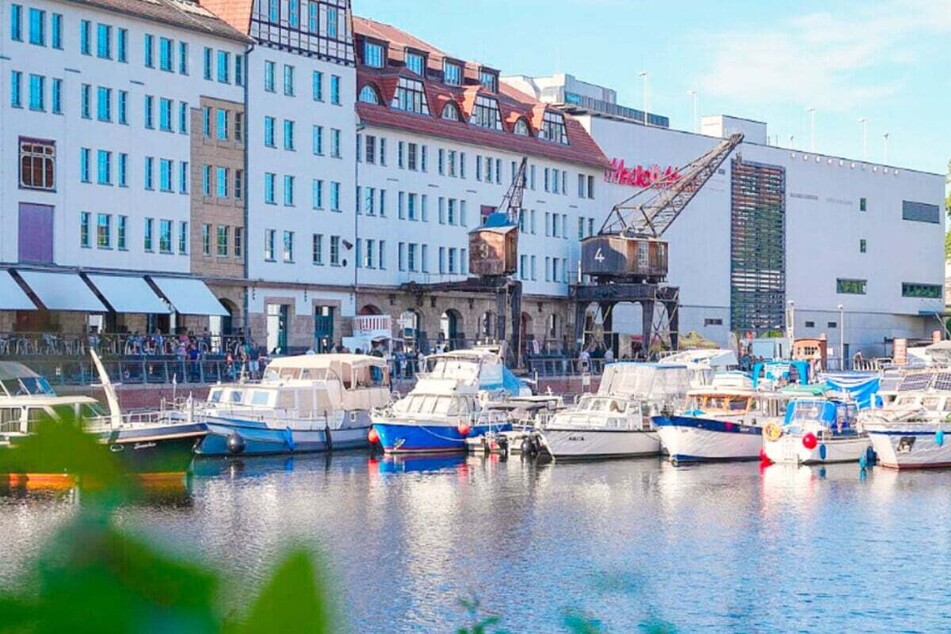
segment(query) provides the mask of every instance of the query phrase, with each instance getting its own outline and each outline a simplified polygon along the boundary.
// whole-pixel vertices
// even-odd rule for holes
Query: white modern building
[[[943,328],[937,316],[944,311],[944,179],[942,175],[769,145],[765,123],[725,116],[703,117],[699,134],[643,124],[643,120],[624,117],[591,101],[563,100],[575,81],[570,75],[533,79],[518,77],[503,80],[522,90],[545,86],[538,94],[565,109],[592,135],[614,166],[601,179],[607,208],[641,189],[637,173],[648,174],[658,166],[661,172],[687,165],[736,131],[746,137],[664,236],[670,243],[670,284],[680,286],[680,333],[695,331],[714,341],[726,344],[731,332],[791,331],[797,337],[827,336],[831,347],[838,349],[843,335],[847,354],[862,350],[865,355],[891,353],[887,342],[894,338],[930,338],[932,330]]]
[[[523,285],[522,341],[554,340],[561,348],[566,334],[566,300],[570,283],[575,280],[579,255],[578,228],[591,226],[603,214],[605,157],[583,128],[556,109],[500,83],[498,70],[454,57],[395,27],[359,17],[354,19],[358,63],[356,108],[360,123],[357,139],[357,288],[361,314],[403,315],[403,327],[418,331],[431,345],[442,339],[470,339],[494,335],[495,300],[489,294],[463,293],[445,284],[469,277],[469,231],[481,225],[486,215],[497,209],[516,177],[522,159],[528,159],[520,219],[517,278]],[[405,291],[407,283],[416,283],[415,293]]]
[[[12,2],[3,0],[0,42],[0,221],[0,274],[4,288],[0,302],[20,305],[0,306],[0,330],[36,331],[63,328],[78,333],[91,322],[111,330],[183,326],[187,315],[222,314],[222,309],[205,286],[190,276],[192,170],[190,152],[192,117],[203,97],[243,102],[242,57],[248,39],[196,4],[169,0],[64,1],[36,0]],[[21,291],[31,295],[23,304]]]

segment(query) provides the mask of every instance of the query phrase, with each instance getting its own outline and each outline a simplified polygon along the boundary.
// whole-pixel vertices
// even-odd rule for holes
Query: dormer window
[[[444,79],[444,83],[455,86],[462,86],[462,78],[463,74],[461,65],[444,59],[443,67]]]
[[[427,101],[422,82],[416,80],[400,77],[396,92],[391,104],[392,108],[398,109],[419,114],[429,114]]]
[[[410,51],[406,51],[405,58],[405,67],[418,75],[423,76],[425,67],[425,58],[422,54]]]
[[[568,140],[565,122],[562,114],[546,110],[543,117],[543,122],[540,136],[543,139],[565,145],[569,145]]]
[[[516,122],[514,128],[514,134],[521,136],[531,136],[530,128],[525,120],[520,117]]]
[[[364,65],[376,68],[381,68],[384,66],[385,56],[384,46],[376,42],[364,41]]]
[[[370,84],[366,84],[361,90],[358,96],[360,102],[372,104],[380,104],[380,100],[377,91]]]
[[[494,71],[486,70],[481,70],[479,76],[481,85],[486,89],[492,92],[498,92],[498,76]]]
[[[457,105],[453,102],[448,102],[444,107],[441,114],[441,118],[445,120],[457,121],[461,121],[461,117],[460,112]]]
[[[481,96],[476,97],[475,102],[470,120],[470,124],[489,129],[502,130],[501,118],[497,99]]]

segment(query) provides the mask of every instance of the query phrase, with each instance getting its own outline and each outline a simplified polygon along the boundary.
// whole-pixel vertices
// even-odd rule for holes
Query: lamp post
[[[861,126],[862,136],[862,159],[863,161],[867,160],[867,127],[868,119],[864,117],[858,120],[858,122]]]
[[[816,149],[816,108],[813,107],[806,109],[810,116],[810,151],[815,153]]]
[[[637,75],[643,79],[643,84],[644,118],[643,122],[645,126],[649,125],[648,121],[649,101],[649,94],[648,90],[649,86],[649,71],[642,71]]]
[[[889,133],[887,132],[883,134],[883,163],[887,164],[888,160],[888,153]]]
[[[840,304],[836,307],[839,311],[840,341],[840,370],[846,370],[844,335],[845,337],[844,310],[844,306]]]
[[[790,342],[790,347],[794,341],[795,331],[794,321],[795,311],[795,306],[794,301],[790,300],[788,303],[787,339],[788,338]]]
[[[699,133],[698,108],[698,92],[695,90],[690,90],[686,93],[692,98],[693,126],[694,133]]]

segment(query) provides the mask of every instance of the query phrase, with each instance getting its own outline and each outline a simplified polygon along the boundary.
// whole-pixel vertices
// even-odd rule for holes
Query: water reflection
[[[183,496],[119,509],[117,519],[125,527],[150,534],[183,556],[207,558],[233,580],[263,580],[280,553],[294,543],[326,554],[351,631],[452,631],[464,623],[458,600],[476,594],[488,611],[502,614],[508,631],[552,631],[568,607],[596,615],[613,631],[633,631],[645,622],[668,621],[684,631],[728,631],[900,629],[951,630],[951,617],[942,605],[944,575],[951,561],[951,499],[947,494],[951,472],[904,473],[871,468],[863,478],[857,465],[830,465],[823,468],[774,465],[763,470],[751,463],[674,467],[656,460],[540,464],[519,458],[443,456],[368,459],[364,453],[196,461]],[[9,554],[0,570],[0,581],[7,581],[80,500],[70,491],[12,492],[0,496],[0,526]],[[240,605],[247,586],[229,583],[226,598]]]

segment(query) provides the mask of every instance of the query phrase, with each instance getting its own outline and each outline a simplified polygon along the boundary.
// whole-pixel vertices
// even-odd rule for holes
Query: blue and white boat
[[[434,355],[427,358],[428,372],[417,374],[417,384],[408,395],[391,406],[373,413],[373,429],[385,452],[392,454],[419,453],[445,453],[466,451],[466,438],[479,436],[488,432],[508,431],[513,426],[505,413],[485,406],[492,401],[511,396],[531,394],[529,389],[507,369],[496,350],[476,348]]]
[[[839,392],[826,392],[825,386],[811,387],[812,394],[805,393],[811,388],[799,389],[796,397],[788,403],[784,419],[766,423],[763,432],[763,449],[765,458],[771,463],[820,464],[839,462],[857,462],[870,448],[869,436],[856,427],[858,408],[856,403],[846,394]]]
[[[781,416],[790,397],[777,392],[757,390],[747,375],[737,372],[716,374],[711,385],[688,391],[686,408],[678,413],[657,415],[652,419],[664,448],[673,463],[759,459],[762,446],[762,430],[768,419]]]
[[[196,448],[196,454],[207,456],[289,454],[328,451],[369,446],[370,411],[391,402],[387,365],[381,357],[347,354],[310,354],[276,359],[267,366],[260,383],[242,383],[230,385],[217,385],[211,388],[206,402],[197,406],[190,404],[181,411],[181,416],[204,423],[209,433]]]

